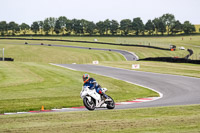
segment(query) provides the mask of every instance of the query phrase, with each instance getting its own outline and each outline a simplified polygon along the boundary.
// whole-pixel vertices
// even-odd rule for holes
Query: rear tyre
[[[85,96],[83,99],[83,101],[84,105],[87,109],[91,111],[95,109],[95,103],[93,99],[92,98],[90,102]]]
[[[113,99],[109,96],[108,95],[108,99],[111,99],[113,101],[104,102],[107,104],[107,108],[110,109],[114,109],[115,107],[115,103]]]

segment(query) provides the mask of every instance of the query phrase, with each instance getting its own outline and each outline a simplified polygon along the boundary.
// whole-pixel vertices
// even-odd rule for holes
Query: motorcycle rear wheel
[[[95,109],[95,103],[92,98],[90,102],[85,96],[83,99],[83,101],[84,105],[87,109],[91,111]]]

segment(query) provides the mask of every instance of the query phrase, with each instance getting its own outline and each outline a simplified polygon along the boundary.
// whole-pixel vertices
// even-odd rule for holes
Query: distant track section
[[[56,41],[71,42],[86,43],[100,44],[115,45],[124,46],[128,46],[143,47],[156,49],[165,50],[169,51],[171,49],[165,48],[163,48],[154,46],[144,45],[130,44],[122,44],[114,43],[100,42],[95,42],[85,41],[71,40],[66,40],[52,39],[35,39],[21,38],[0,38],[1,39],[5,39],[20,40],[39,40],[43,41],[41,40],[46,41]]]
[[[98,48],[85,47],[77,46],[64,45],[50,44],[26,44],[29,45],[39,45],[48,46],[61,47],[76,48],[81,49],[96,50],[100,50],[107,51],[116,52],[122,54],[127,61],[135,61],[139,60],[139,57],[135,54],[134,53],[123,50],[113,49]]]
[[[139,60],[139,57],[133,53],[127,51],[114,49],[110,49],[98,48],[82,47],[78,46],[74,46],[60,45],[52,45],[50,46],[63,47],[75,48],[84,49],[95,50],[99,50],[108,51],[117,52],[123,55],[127,61],[135,61]]]

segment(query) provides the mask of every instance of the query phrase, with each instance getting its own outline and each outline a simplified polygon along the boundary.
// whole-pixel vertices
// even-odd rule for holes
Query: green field
[[[0,62],[0,114],[6,112],[16,112],[34,110],[40,110],[42,105],[47,109],[67,107],[78,106],[84,105],[79,95],[81,90],[82,82],[81,76],[84,72],[74,71],[59,67],[50,65],[49,63],[65,63],[90,64],[94,60],[99,60],[101,65],[130,69],[132,64],[140,64],[142,68],[138,71],[143,71],[161,73],[181,75],[200,78],[200,66],[197,64],[173,63],[142,61],[126,61],[122,55],[112,52],[86,50],[82,49],[64,48],[38,45],[40,46],[25,45],[25,40],[0,40],[0,48],[5,48],[5,57],[15,58],[15,62]],[[189,106],[182,106],[166,107],[138,109],[120,110],[111,110],[88,112],[76,112],[54,113],[35,114],[11,115],[0,115],[0,132],[200,132],[200,114],[199,105],[191,105]],[[99,37],[97,41],[119,43],[119,41],[126,43],[137,43],[146,45],[150,40],[152,45],[162,47],[168,47],[169,43],[177,45],[177,47],[183,46],[186,48],[192,48],[195,53],[191,59],[199,59],[200,48],[200,36],[185,36],[183,37],[136,37],[128,37],[124,38],[110,37]],[[104,87],[108,88],[108,95],[112,96],[116,102],[121,101],[132,100],[136,98],[158,96],[158,94],[147,89],[122,81],[102,76],[88,73],[93,77]],[[182,57],[188,54],[187,50],[167,51],[147,48],[127,46],[128,47],[102,44],[79,43],[42,41],[30,41],[29,39],[28,44],[54,44],[80,46],[100,48],[121,49],[136,53],[140,58],[169,56],[170,57],[177,56]],[[62,37],[61,39],[82,40],[93,41],[95,37]],[[60,37],[55,38],[60,39]]]
[[[178,36],[180,37],[27,37],[25,38],[43,39],[41,38],[50,39],[57,39],[68,40],[89,41],[94,42],[95,38],[100,42],[105,42],[127,44],[128,44],[149,45],[158,47],[167,48],[172,44],[177,46],[177,51],[169,51],[153,49],[149,48],[137,47],[129,46],[131,47],[117,46],[101,44],[79,43],[60,42],[38,41],[26,41],[29,43],[36,43],[40,44],[42,42],[46,44],[57,44],[66,45],[83,46],[87,47],[104,48],[120,49],[125,50],[136,53],[140,58],[153,57],[173,57],[175,56],[180,57],[184,57],[188,54],[187,49],[191,49],[195,52],[194,53],[191,57],[191,59],[200,59],[200,36]],[[182,46],[186,48],[186,50],[179,50],[180,46],[181,48]],[[17,40],[13,42],[18,42],[24,44],[25,41],[17,41]],[[5,43],[11,43],[14,41],[9,41],[5,40]],[[4,43],[4,40],[0,40],[0,42]]]
[[[81,88],[83,83],[81,78],[84,72],[73,71],[63,68],[43,63],[39,63],[27,62],[23,63],[19,62],[14,63],[10,62],[0,62],[0,96],[0,113],[9,112],[25,111],[36,110],[40,110],[43,105],[47,109],[69,107],[82,106],[83,104],[80,94]],[[116,102],[136,99],[137,98],[156,96],[158,96],[158,94],[152,91],[126,82],[113,79],[93,74],[89,74],[93,77],[104,87],[108,88],[108,95],[110,95],[114,98]]]
[[[10,57],[15,59],[15,61],[26,62],[34,62],[53,63],[88,63],[94,61],[92,60],[106,61],[104,60],[111,61],[125,61],[125,58],[121,55],[117,53],[106,51],[108,52],[102,51],[94,51],[81,49],[67,48],[57,47],[45,46],[39,45],[41,46],[26,45],[25,46],[24,41],[14,41],[0,40],[0,48],[5,48],[5,57]],[[40,42],[33,41],[29,43],[35,44],[39,44],[42,42]]]
[[[59,42],[41,41],[26,41],[30,44],[42,44],[40,43],[49,44],[66,45],[77,46],[81,46],[95,48],[105,48],[126,50],[134,53],[139,56],[140,59],[150,57],[175,57],[173,56],[183,57],[187,55],[189,53],[185,50],[170,51],[148,48],[139,47],[125,46],[127,47],[121,46],[110,45],[100,44],[82,43],[63,42]],[[24,44],[25,41],[17,40],[0,40],[0,44],[2,44],[1,46],[6,48],[8,52],[10,50],[9,48],[15,44],[14,48],[15,47],[18,46],[18,48],[23,47],[22,49],[24,49],[28,48],[30,47],[26,47],[16,44]],[[84,56],[84,51],[85,51],[85,53],[89,53],[91,55],[95,55],[95,53],[99,53],[101,51],[92,51],[88,50],[83,50],[82,55]],[[193,50],[198,51],[191,57],[194,59],[198,58],[197,54],[195,54],[199,51],[200,51],[197,47]],[[108,52],[102,51],[101,50],[102,56],[107,53],[111,53],[116,54],[113,52]],[[53,47],[53,53],[59,53],[55,50],[58,48]],[[16,52],[12,53],[14,54],[9,54],[9,52],[7,56],[15,56]],[[86,57],[83,59],[87,59],[90,58],[92,56],[87,55],[87,58]],[[43,54],[44,51],[39,52],[37,51],[38,54]],[[75,50],[75,49],[72,51],[80,51],[80,49]],[[73,57],[74,55],[69,54],[70,57]],[[36,48],[40,49],[41,47],[36,46]],[[63,50],[66,49],[68,48],[59,48]],[[115,61],[119,61],[119,59],[115,59]],[[19,53],[18,52],[16,56],[18,56]],[[101,59],[104,61],[105,61],[105,59]],[[28,56],[32,56],[34,55],[30,55]],[[65,55],[67,56],[66,52]],[[99,56],[102,58],[104,57]],[[48,59],[48,56],[47,58],[44,59]],[[56,56],[56,54],[53,55]],[[5,47],[7,46],[8,48]],[[59,59],[62,57],[58,58]],[[21,51],[20,49],[19,51]],[[25,51],[27,50],[23,50]],[[113,59],[112,61],[114,61]],[[83,61],[82,63],[84,63]],[[50,55],[51,57],[51,54]]]
[[[200,105],[192,105],[190,106],[162,107],[152,108],[135,109],[123,110],[115,110],[95,111],[73,112],[53,113],[31,114],[1,116],[0,123],[0,132],[34,132],[32,133],[43,132],[45,133],[50,132],[67,132],[82,133],[91,132],[98,133],[107,132],[105,133],[116,132],[131,133],[135,132],[146,133],[199,133],[200,129]]]

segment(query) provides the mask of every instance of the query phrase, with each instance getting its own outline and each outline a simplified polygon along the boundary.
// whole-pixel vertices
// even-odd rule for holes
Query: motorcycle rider
[[[95,89],[97,93],[101,95],[106,99],[109,97],[104,93],[102,91],[101,87],[94,78],[89,78],[91,77],[87,74],[85,74],[81,77],[83,78],[83,82],[84,82],[83,86],[89,86],[89,89]]]

